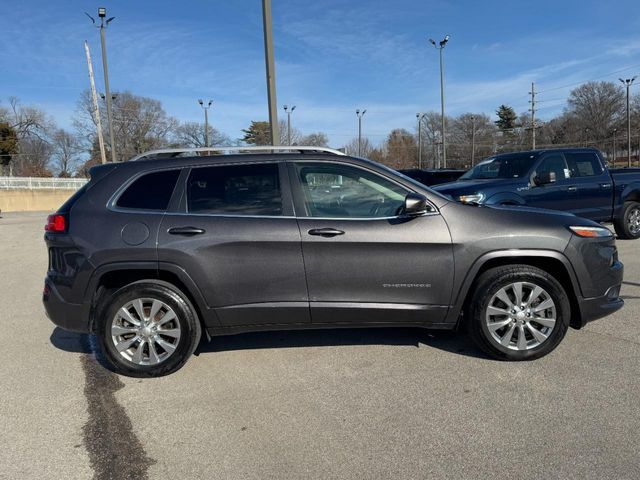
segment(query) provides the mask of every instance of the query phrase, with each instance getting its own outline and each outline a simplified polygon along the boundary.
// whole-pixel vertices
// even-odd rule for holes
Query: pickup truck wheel
[[[570,323],[570,303],[562,285],[546,271],[527,265],[511,265],[489,269],[481,275],[475,284],[475,292],[471,300],[468,327],[471,338],[486,353],[496,359],[515,361],[540,358],[555,349],[565,335]]]
[[[621,217],[614,220],[614,226],[616,233],[620,239],[636,239],[640,238],[640,203],[632,201],[624,203]]]
[[[199,343],[201,332],[200,324],[192,306],[180,291],[167,284],[158,284],[151,281],[139,281],[122,288],[106,301],[100,315],[97,331],[100,348],[106,359],[118,373],[135,377],[157,377],[175,372],[184,365]]]

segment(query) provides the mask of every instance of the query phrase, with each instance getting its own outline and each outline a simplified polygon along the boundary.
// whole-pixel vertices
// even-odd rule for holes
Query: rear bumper
[[[43,293],[43,304],[48,318],[56,325],[65,330],[85,333],[89,333],[90,329],[89,324],[89,306],[82,304],[75,304],[66,302],[60,295],[54,284],[49,279],[45,279],[45,287]]]

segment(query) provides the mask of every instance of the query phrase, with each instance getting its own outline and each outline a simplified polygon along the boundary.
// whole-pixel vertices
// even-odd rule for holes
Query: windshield
[[[527,154],[522,155],[512,155],[492,157],[483,161],[460,177],[459,180],[480,179],[495,179],[520,178],[526,176],[532,167],[536,159],[536,155]]]

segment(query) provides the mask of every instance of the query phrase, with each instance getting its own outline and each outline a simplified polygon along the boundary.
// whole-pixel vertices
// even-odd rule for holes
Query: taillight
[[[47,224],[45,226],[45,231],[55,233],[65,233],[67,229],[67,220],[65,215],[61,214],[53,214],[48,216],[47,220]]]

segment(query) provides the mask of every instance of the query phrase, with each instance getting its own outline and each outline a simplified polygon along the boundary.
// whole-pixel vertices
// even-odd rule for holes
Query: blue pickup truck
[[[439,185],[431,188],[460,202],[491,205],[525,205],[533,207],[566,211],[582,217],[601,222],[612,222],[619,239],[640,239],[640,169],[608,169],[602,155],[598,150],[589,148],[568,149],[539,150],[495,155],[482,161],[454,182]]]

